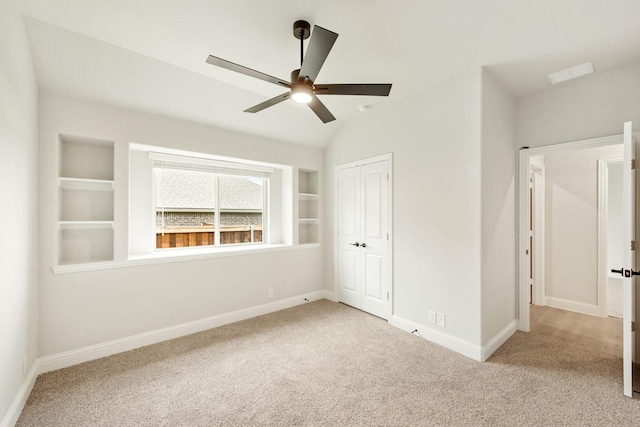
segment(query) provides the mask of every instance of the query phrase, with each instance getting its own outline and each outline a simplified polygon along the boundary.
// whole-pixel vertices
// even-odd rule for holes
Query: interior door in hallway
[[[635,355],[635,334],[633,325],[635,321],[635,277],[636,273],[635,258],[635,214],[635,142],[632,133],[632,123],[627,121],[624,125],[623,142],[623,222],[623,242],[624,246],[623,257],[624,264],[623,269],[623,370],[624,394],[631,397],[633,392],[632,385],[633,360]]]
[[[340,301],[359,309],[385,319],[389,317],[389,201],[389,160],[383,160],[338,169],[337,179],[338,211],[338,296]]]

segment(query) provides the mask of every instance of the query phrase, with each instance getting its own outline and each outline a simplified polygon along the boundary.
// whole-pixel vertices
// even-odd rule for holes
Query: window
[[[293,243],[293,166],[220,156],[208,153],[181,150],[173,148],[129,143],[129,221],[127,226],[116,227],[115,234],[128,238],[128,257],[132,259],[196,256],[218,253],[234,253],[258,250],[276,245],[289,245]]]
[[[266,237],[268,232],[267,209],[269,180],[273,170],[267,167],[199,158],[156,153],[149,153],[149,157],[153,160],[153,185],[155,216],[155,248],[159,249],[204,246],[216,246],[240,244],[259,244],[267,241]]]

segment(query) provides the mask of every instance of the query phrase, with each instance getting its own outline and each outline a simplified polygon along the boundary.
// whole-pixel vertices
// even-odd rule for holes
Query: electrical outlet
[[[428,321],[435,324],[437,322],[436,318],[437,314],[435,311],[429,310],[428,313]]]
[[[446,317],[445,314],[441,313],[437,313],[437,324],[442,327],[445,327],[445,321]]]
[[[269,288],[267,292],[267,298],[272,299],[274,295],[273,288]]]

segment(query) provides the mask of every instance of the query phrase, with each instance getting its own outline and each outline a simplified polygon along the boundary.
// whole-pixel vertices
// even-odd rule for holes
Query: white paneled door
[[[389,318],[389,264],[390,248],[389,233],[390,228],[389,205],[390,194],[389,187],[389,160],[382,160],[338,169],[337,178],[338,232],[338,285],[339,301],[385,319]]]
[[[623,371],[624,395],[631,397],[633,392],[632,387],[632,368],[635,351],[635,335],[633,326],[635,321],[635,276],[639,274],[635,269],[635,145],[632,134],[632,122],[625,122],[624,127],[623,142],[624,146],[623,171],[623,215],[624,253],[623,282]]]
[[[636,205],[635,190],[636,174],[635,149],[635,140],[632,133],[632,122],[625,122],[623,133],[623,184],[622,188],[623,204],[622,222],[623,228],[623,267],[618,270],[614,269],[610,271],[623,275],[623,281],[623,391],[626,396],[633,397],[633,364],[635,353],[635,323],[636,307],[635,276],[640,275],[640,271],[635,271],[635,249],[636,245],[635,236]]]

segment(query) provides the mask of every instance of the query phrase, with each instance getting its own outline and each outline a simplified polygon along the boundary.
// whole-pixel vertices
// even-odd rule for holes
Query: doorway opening
[[[600,316],[622,319],[623,315],[622,290],[622,277],[614,274],[610,270],[621,268],[624,263],[622,249],[623,241],[622,218],[622,186],[623,172],[622,167],[623,161],[622,156],[599,161],[598,169],[599,185],[598,213],[599,225],[599,259],[606,274],[602,277],[603,282],[600,287],[601,297],[603,301],[600,312]]]
[[[616,304],[615,293],[608,297],[610,264],[617,259],[614,253],[609,257],[608,244],[621,246],[621,240],[607,238],[610,233],[615,234],[617,229],[609,223],[616,221],[616,212],[606,203],[615,202],[617,194],[610,201],[608,184],[618,176],[616,168],[622,155],[622,136],[612,136],[530,149],[522,149],[520,153],[519,196],[519,329],[525,331],[542,331],[547,334],[590,343],[592,348],[622,354],[622,327],[619,319],[608,322],[609,302]],[[580,337],[581,327],[588,331],[590,324],[603,339],[601,348],[597,348],[598,337]],[[586,164],[571,167],[571,161],[582,159]],[[579,168],[588,169],[585,176],[580,176]]]

